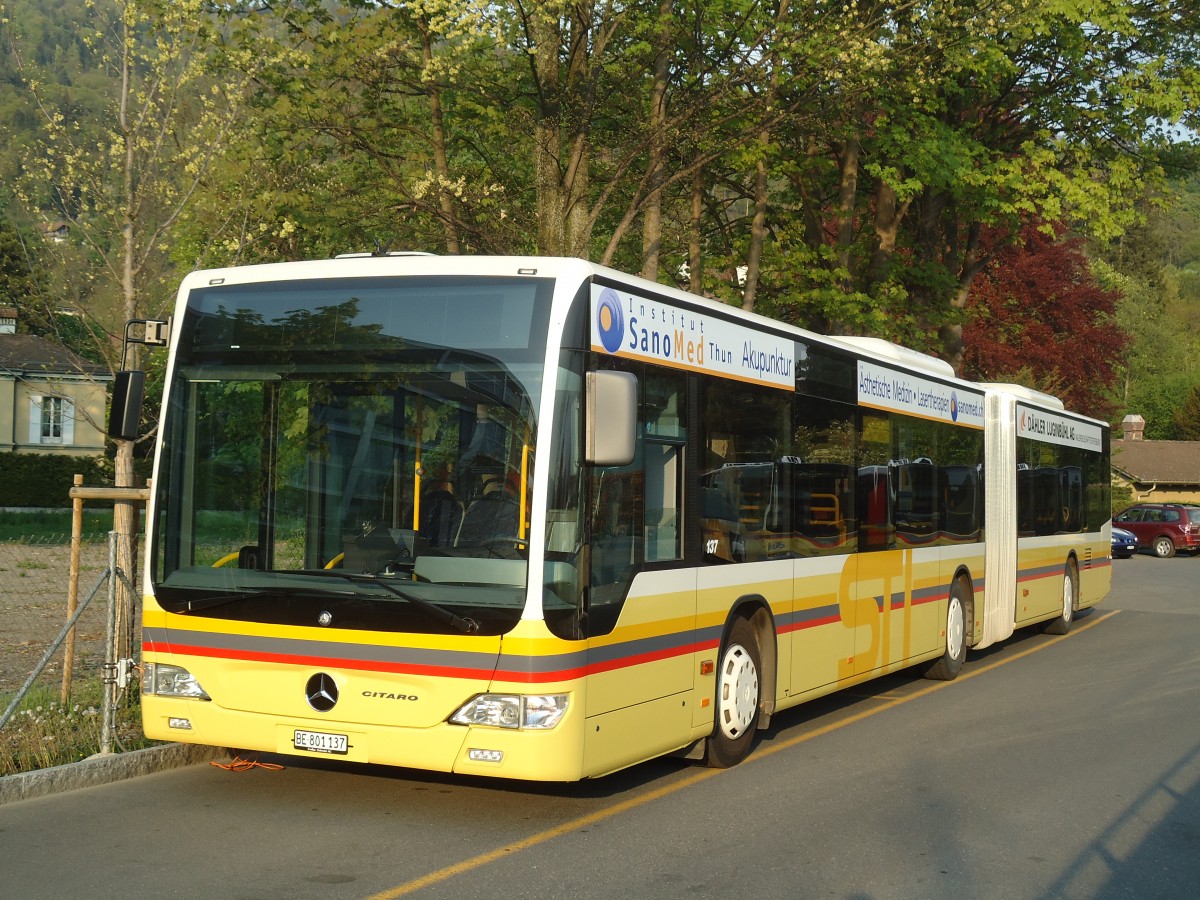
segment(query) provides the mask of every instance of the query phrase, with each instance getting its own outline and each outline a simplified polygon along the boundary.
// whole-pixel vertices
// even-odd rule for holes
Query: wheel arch
[[[1065,565],[1069,571],[1073,572],[1073,586],[1072,609],[1074,613],[1081,612],[1081,604],[1082,580],[1080,576],[1081,568],[1077,548],[1073,547],[1068,552]]]
[[[970,570],[965,564],[960,564],[955,572],[949,584],[951,590],[955,584],[961,581],[965,584],[964,601],[966,607],[964,611],[965,622],[968,627],[965,644],[967,648],[975,647],[982,637],[982,622],[979,623],[979,630],[976,629],[975,608],[975,588],[974,579]]]
[[[770,718],[776,707],[779,673],[778,637],[773,613],[767,600],[761,594],[748,594],[740,597],[732,604],[722,630],[722,645],[734,621],[739,618],[747,621],[753,630],[757,641],[762,667],[760,677],[762,681],[758,730],[768,728]]]

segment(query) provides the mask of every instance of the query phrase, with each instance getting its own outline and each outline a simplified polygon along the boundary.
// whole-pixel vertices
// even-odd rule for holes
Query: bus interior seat
[[[497,492],[482,496],[468,507],[463,515],[455,546],[482,546],[496,540],[510,538],[516,541],[519,531],[519,507],[516,501],[512,498]]]

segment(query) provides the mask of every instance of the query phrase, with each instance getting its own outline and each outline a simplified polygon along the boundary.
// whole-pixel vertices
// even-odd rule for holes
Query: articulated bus
[[[667,753],[723,767],[742,761],[774,714],[816,697],[910,666],[951,680],[972,648],[984,648],[1034,623],[1064,634],[1079,611],[1100,601],[1110,587],[1109,429],[1043,393],[958,380],[945,362],[871,338],[827,338],[575,259],[454,258],[399,253],[200,271],[183,280],[174,314],[148,521],[141,651],[144,733],[154,739],[516,779],[567,781],[600,776]]]

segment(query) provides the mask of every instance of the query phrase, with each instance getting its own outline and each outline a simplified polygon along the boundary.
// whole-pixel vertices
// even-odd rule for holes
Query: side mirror
[[[144,398],[145,372],[140,370],[124,370],[116,373],[107,431],[108,435],[115,440],[135,440],[138,436],[138,427]]]
[[[635,457],[637,424],[637,378],[631,373],[607,370],[586,373],[585,462],[599,466],[621,466],[630,464]]]

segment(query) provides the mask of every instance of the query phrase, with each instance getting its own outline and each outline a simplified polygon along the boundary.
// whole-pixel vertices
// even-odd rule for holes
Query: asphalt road
[[[658,760],[595,783],[538,787],[332,764],[243,771],[194,766],[114,784],[0,806],[0,896],[15,898],[357,898],[414,896],[425,898],[831,897],[836,898],[1193,898],[1200,890],[1200,559],[1116,561],[1113,594],[1063,638],[1022,632],[1001,646],[970,657],[959,680],[944,684],[898,675],[776,717],[747,763],[723,772]]]

